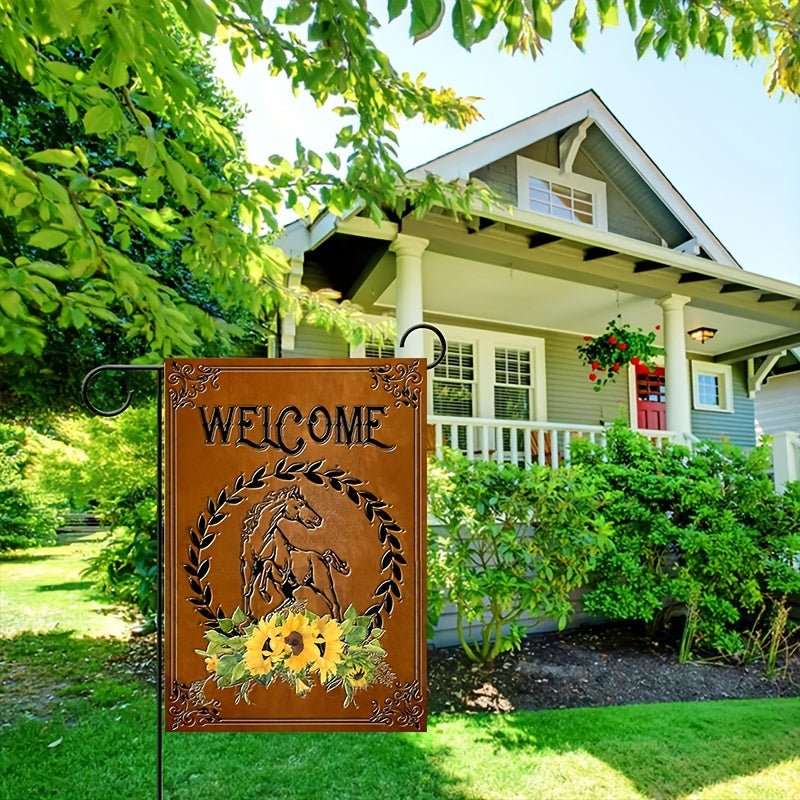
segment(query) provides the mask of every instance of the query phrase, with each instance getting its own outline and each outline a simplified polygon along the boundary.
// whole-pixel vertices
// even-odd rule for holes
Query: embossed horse
[[[341,618],[341,608],[336,592],[331,570],[344,575],[350,575],[349,565],[331,549],[320,551],[298,547],[289,540],[279,524],[284,521],[298,522],[311,531],[319,528],[323,519],[309,504],[296,485],[268,493],[263,500],[252,507],[243,520],[241,558],[243,609],[245,614],[252,618],[252,601],[256,592],[266,603],[273,603],[273,590],[280,601],[278,608],[300,599],[295,593],[317,595],[325,606],[325,613],[329,613],[335,618]]]

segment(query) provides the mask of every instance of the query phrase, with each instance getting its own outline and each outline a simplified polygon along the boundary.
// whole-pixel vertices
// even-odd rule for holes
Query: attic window
[[[518,201],[520,208],[566,221],[602,229],[607,229],[606,208],[606,190],[603,182],[571,172],[561,173],[557,168],[522,157],[517,157]]]

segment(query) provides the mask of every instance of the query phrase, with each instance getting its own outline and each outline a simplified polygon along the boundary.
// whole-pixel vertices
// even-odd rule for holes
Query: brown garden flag
[[[166,725],[168,730],[425,730],[426,687],[425,682],[425,364],[413,359],[283,360],[229,359],[223,360],[169,360],[165,367],[166,403]]]

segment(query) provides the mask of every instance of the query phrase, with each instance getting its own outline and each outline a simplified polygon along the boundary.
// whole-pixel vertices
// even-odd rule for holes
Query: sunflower
[[[265,618],[260,621],[253,631],[245,646],[244,663],[251,675],[257,675],[268,674],[287,651],[287,646],[282,636],[282,630],[272,621]]]
[[[313,666],[319,673],[321,682],[326,683],[335,675],[336,667],[342,660],[343,656],[342,652],[343,646],[341,639],[341,628],[338,622],[326,616],[312,620],[311,626],[314,633],[313,645],[316,650]]]
[[[211,673],[215,672],[217,668],[219,659],[215,656],[210,656],[205,658],[206,670]]]
[[[364,687],[369,681],[366,669],[361,665],[356,664],[345,672],[345,679],[348,684],[353,687]]]
[[[305,615],[291,613],[287,618],[280,629],[288,655],[286,665],[291,671],[299,673],[306,669],[314,660],[319,651],[314,644],[315,632]]]

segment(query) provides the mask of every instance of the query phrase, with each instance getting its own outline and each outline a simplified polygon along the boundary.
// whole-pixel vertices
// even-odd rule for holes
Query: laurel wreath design
[[[404,532],[387,510],[387,504],[364,487],[364,482],[337,468],[322,470],[324,459],[309,463],[301,462],[287,463],[286,457],[278,461],[272,474],[267,476],[267,465],[258,467],[246,481],[243,472],[235,479],[232,491],[226,486],[222,488],[217,497],[208,499],[206,509],[198,515],[196,525],[189,530],[188,563],[181,564],[188,575],[188,582],[193,594],[187,599],[206,620],[209,627],[215,627],[218,619],[229,617],[220,605],[213,609],[213,591],[208,580],[211,563],[210,556],[203,555],[220,533],[218,526],[230,515],[226,508],[244,502],[247,490],[263,489],[269,480],[292,482],[302,477],[314,484],[327,486],[345,496],[362,511],[371,524],[378,523],[377,536],[384,548],[380,563],[380,575],[386,575],[373,592],[374,602],[362,615],[372,617],[375,627],[383,627],[383,615],[392,613],[395,602],[401,600],[402,567],[407,565],[399,535]]]

